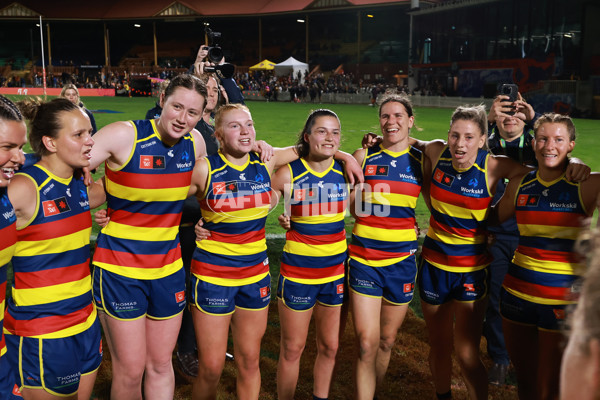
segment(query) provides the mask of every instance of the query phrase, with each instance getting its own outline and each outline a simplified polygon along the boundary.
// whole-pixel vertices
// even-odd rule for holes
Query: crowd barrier
[[[366,93],[358,93],[354,94],[342,93],[322,93],[320,100],[317,96],[314,101],[315,102],[341,104],[370,104],[370,94]],[[267,100],[261,91],[243,91],[243,95],[246,100],[265,101]],[[277,101],[283,102],[287,102],[291,101],[291,96],[290,92],[286,91],[278,93]],[[303,102],[311,102],[309,94],[303,99],[300,100]],[[274,97],[270,96],[270,101],[274,101]]]
[[[39,96],[44,95],[43,88],[23,87],[0,87],[0,94],[18,95],[31,96]],[[77,90],[79,90],[80,96],[84,97],[87,96],[115,96],[115,89],[89,89],[81,88]],[[62,89],[60,88],[46,88],[46,94],[50,96],[59,96]]]
[[[421,107],[455,108],[460,105],[471,104],[471,105],[484,104],[489,109],[494,99],[462,97],[451,97],[431,96],[411,95],[411,99],[414,106]],[[370,104],[371,97],[370,93],[323,93],[320,98],[316,97],[315,102],[338,104]],[[32,95],[36,96],[43,95],[43,88],[19,87],[1,87],[0,94],[21,95]],[[115,89],[87,89],[81,88],[79,91],[81,97],[90,96],[115,96]],[[267,101],[261,91],[243,91],[244,99],[252,101]],[[288,102],[292,99],[289,91],[278,93],[277,101]],[[47,95],[54,96],[60,95],[61,88],[48,88],[46,91]],[[301,101],[306,102],[311,102],[310,97],[308,95]],[[274,97],[270,97],[272,102]]]
[[[455,108],[460,105],[473,105],[484,104],[488,110],[494,99],[463,97],[451,97],[431,96],[411,95],[410,97],[414,106],[422,107]],[[346,104],[370,104],[371,100],[371,93],[356,93],[352,94],[344,93],[322,93],[320,103]],[[244,99],[252,101],[267,101],[261,91],[243,91]],[[277,101],[285,102],[289,102],[291,97],[289,92],[278,92]],[[302,101],[307,103],[312,101],[308,95]],[[377,100],[381,100],[381,95],[379,95]],[[318,96],[314,102],[319,102]],[[272,95],[270,101],[274,100]]]

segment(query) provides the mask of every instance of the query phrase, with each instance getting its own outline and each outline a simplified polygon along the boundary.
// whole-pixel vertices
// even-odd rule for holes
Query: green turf
[[[293,145],[310,111],[319,108],[329,108],[339,115],[342,125],[342,150],[352,152],[359,147],[363,135],[368,131],[379,132],[377,108],[364,105],[332,104],[306,104],[267,102],[249,102],[248,105],[253,115],[258,137],[277,147]],[[104,97],[87,97],[82,99],[89,110],[106,110],[119,111],[119,113],[94,113],[98,129],[115,121],[144,118],[146,111],[155,105],[155,98]],[[412,134],[420,139],[427,140],[445,138],[452,110],[435,108],[417,108],[415,112],[416,124],[421,130],[413,129]],[[600,130],[600,121],[578,119],[574,121],[578,131],[577,145],[573,154],[580,158],[595,171],[600,171],[600,158],[595,152],[600,150],[595,136]],[[273,279],[277,278],[283,240],[271,239],[269,243]],[[282,211],[281,205],[268,216],[266,227],[267,233],[282,234],[282,230],[277,222],[277,217]],[[429,213],[423,200],[419,198],[416,211],[418,222],[422,229],[428,226]],[[346,229],[350,231],[353,223],[352,218],[346,217]],[[418,305],[413,303],[412,308],[420,312]],[[22,96],[9,96],[14,100],[19,100]],[[96,177],[103,173],[103,168],[99,168]],[[94,223],[94,236],[99,229]]]
[[[288,102],[247,102],[255,122],[258,139],[263,139],[275,147],[289,146],[294,143],[310,111],[319,108],[329,108],[339,115],[342,125],[343,136],[341,150],[352,152],[360,146],[362,136],[367,132],[379,132],[377,108],[365,105],[292,103]],[[93,113],[99,129],[108,124],[116,121],[143,118],[147,110],[154,106],[156,99],[144,97],[84,97],[82,99],[89,110],[106,110],[119,111],[119,113]],[[421,139],[428,140],[446,137],[452,110],[437,108],[415,108],[415,123],[420,130],[413,128],[412,135]],[[595,171],[600,171],[600,159],[595,152],[600,150],[595,136],[600,130],[600,120],[575,119],[575,123],[578,131],[577,145],[573,154],[581,159]],[[266,226],[267,232],[280,234],[284,231],[279,226],[275,217],[282,212],[281,205],[270,213]],[[427,226],[428,212],[420,198],[417,208],[418,223],[423,227]],[[22,96],[8,96],[15,100]],[[351,225],[351,221],[347,218],[347,224]],[[104,172],[100,167],[99,172]],[[96,226],[94,232],[98,231]]]

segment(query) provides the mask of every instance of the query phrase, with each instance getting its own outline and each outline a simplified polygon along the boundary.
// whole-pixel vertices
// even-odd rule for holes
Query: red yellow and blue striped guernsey
[[[88,329],[94,322],[97,316],[96,308],[92,301],[92,286],[89,266],[91,219],[87,189],[82,180],[73,178],[65,179],[55,176],[37,163],[19,173],[31,179],[38,189],[37,208],[32,217],[25,225],[17,230],[17,242],[12,262],[14,273],[11,297],[7,303],[4,328],[4,333],[26,337],[45,338],[61,338],[75,335]]]
[[[366,215],[357,217],[350,246],[350,265],[355,262],[374,267],[382,267],[395,264],[416,253],[418,245],[415,230],[415,210],[422,183],[422,154],[418,149],[410,147],[401,152],[393,152],[380,145],[368,148],[362,165],[366,183],[370,189],[357,194],[356,202],[360,211]]]
[[[292,187],[290,202],[291,228],[286,234],[286,242],[283,250],[280,273],[286,278],[300,283],[315,284],[331,282],[344,276],[344,265],[347,255],[347,247],[344,218],[348,201],[348,190],[342,169],[339,163],[333,160],[329,168],[322,172],[317,172],[311,169],[304,159],[297,159],[288,165],[290,172]]]
[[[5,299],[7,279],[7,272],[8,264],[11,260],[13,256],[15,248],[17,235],[16,232],[16,217],[14,209],[11,204],[8,197],[6,188],[0,188],[0,357],[6,353],[6,349],[5,340],[3,334],[3,325],[5,305]]]
[[[532,171],[523,178],[515,198],[516,218],[520,234],[519,244],[502,286],[513,295],[535,303],[553,305],[575,303],[577,298],[577,290],[572,290],[577,278],[574,271],[583,269],[579,259],[573,249],[574,243],[584,226],[584,221],[587,214],[580,195],[580,185],[566,180],[564,175],[551,182],[544,181],[538,176],[537,171]]]
[[[473,165],[465,170],[456,170],[452,165],[452,156],[447,146],[442,153],[434,168],[430,188],[431,209],[430,226],[423,245],[422,257],[431,264],[443,270],[460,273],[476,271],[486,268],[491,263],[491,256],[487,253],[486,223],[492,198],[487,181],[487,161],[489,156],[487,152],[480,149]]]
[[[106,164],[106,186],[109,222],[102,230],[99,236],[93,262],[98,267],[126,277],[138,279],[159,279],[170,275],[182,268],[181,252],[178,233],[184,201],[187,196],[191,182],[192,171],[195,164],[195,149],[193,136],[188,132],[175,145],[169,146],[162,142],[154,120],[131,121],[136,131],[136,139],[129,158],[120,168],[113,170]]]
[[[211,235],[208,239],[197,241],[191,265],[191,271],[198,278],[213,284],[224,286],[240,286],[257,282],[264,278],[269,272],[269,265],[266,251],[265,224],[270,205],[271,189],[269,171],[256,153],[249,153],[246,163],[240,166],[232,164],[220,152],[206,158],[209,165],[209,177],[206,190],[200,203],[202,214],[205,221],[204,227],[210,231]]]

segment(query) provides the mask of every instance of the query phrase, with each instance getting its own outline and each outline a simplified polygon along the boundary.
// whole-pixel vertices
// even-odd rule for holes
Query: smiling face
[[[193,130],[201,117],[205,103],[204,97],[194,90],[178,87],[167,97],[161,96],[160,104],[163,109],[162,113],[157,123],[158,130],[162,140],[166,143],[171,145],[176,143],[182,137],[187,133]]]
[[[76,90],[74,89],[67,89],[64,93],[64,97],[70,101],[75,105],[79,105],[79,96]]]
[[[485,137],[477,123],[470,120],[459,119],[453,122],[448,133],[448,144],[452,157],[452,162],[455,167],[459,169],[466,169],[472,166],[476,159],[478,151],[485,143]]]
[[[336,117],[330,116],[321,116],[316,118],[309,134],[304,133],[304,140],[308,143],[309,153],[308,158],[312,160],[320,160],[333,157],[339,148],[340,144],[341,131],[339,121]]]
[[[0,187],[6,187],[14,175],[15,171],[24,163],[25,159],[22,149],[27,140],[26,124],[22,121],[16,121],[0,119]]]
[[[253,121],[250,112],[244,109],[230,109],[220,116],[218,125],[215,129],[215,134],[221,145],[221,152],[226,155],[230,155],[234,157],[240,158],[249,153],[254,145],[256,134]]]
[[[562,123],[544,123],[538,127],[533,144],[538,164],[540,168],[557,169],[562,169],[566,166],[568,154],[573,151],[575,145],[575,141],[571,139],[566,125]]]
[[[394,151],[399,151],[408,146],[409,131],[413,127],[414,121],[414,116],[409,116],[406,109],[403,104],[395,101],[390,101],[382,106],[380,113],[380,128],[383,135],[383,146]]]
[[[499,131],[501,135],[504,139],[511,140],[518,137],[523,133],[525,125],[524,121],[520,119],[513,116],[503,117],[505,116],[500,116],[496,118],[496,123]]]

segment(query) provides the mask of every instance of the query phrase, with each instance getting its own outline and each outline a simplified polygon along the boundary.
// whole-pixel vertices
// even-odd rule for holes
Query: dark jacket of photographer
[[[533,120],[525,124],[522,135],[518,138],[508,142],[502,138],[495,122],[488,123],[488,143],[489,151],[495,155],[505,155],[513,160],[525,165],[533,166],[537,166],[537,162],[532,143],[534,136],[533,125],[540,115],[536,113]],[[513,217],[500,225],[487,227],[489,231],[494,233],[497,238],[502,235],[518,236],[519,233],[515,217]],[[506,188],[506,182],[500,181],[497,186],[495,194],[491,204],[495,204],[502,196]]]
[[[229,103],[234,103],[245,104],[243,95],[239,87],[233,78],[223,78],[219,76],[220,75],[215,73],[215,77],[219,78],[219,83],[226,91]],[[188,68],[187,74],[194,74],[194,66],[193,63],[189,69]]]

